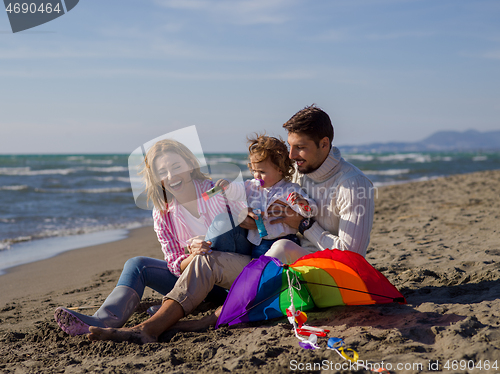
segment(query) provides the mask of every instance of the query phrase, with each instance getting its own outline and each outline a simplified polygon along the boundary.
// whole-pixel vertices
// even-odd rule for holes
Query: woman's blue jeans
[[[171,291],[177,281],[178,277],[171,273],[167,266],[167,261],[141,256],[129,259],[125,264],[117,285],[118,286],[126,286],[135,290],[142,299],[145,287],[149,287],[163,295],[165,295]],[[225,252],[233,252],[243,254],[250,255],[252,248],[251,243],[246,239],[247,231],[238,226],[233,229],[230,218],[228,214],[219,214],[214,220],[208,230],[205,240],[212,240],[212,249]]]
[[[145,287],[149,287],[163,295],[165,295],[171,291],[178,279],[178,277],[171,273],[167,266],[167,261],[142,256],[138,256],[130,259],[126,262],[118,282],[116,286],[126,286],[135,290],[141,299],[145,289]]]

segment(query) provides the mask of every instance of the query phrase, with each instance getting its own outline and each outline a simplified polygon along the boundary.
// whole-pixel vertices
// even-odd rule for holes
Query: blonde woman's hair
[[[175,153],[179,155],[192,167],[191,178],[198,180],[210,179],[208,176],[201,172],[199,162],[192,152],[183,144],[171,139],[164,139],[155,143],[147,152],[140,175],[142,176],[146,186],[147,202],[151,201],[156,209],[162,211],[166,210],[168,206],[168,202],[172,200],[173,196],[164,188],[158,175],[153,166],[156,159],[168,152]]]

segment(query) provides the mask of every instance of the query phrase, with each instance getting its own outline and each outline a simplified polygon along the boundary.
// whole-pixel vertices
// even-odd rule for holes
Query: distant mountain
[[[406,152],[439,151],[477,151],[500,150],[500,131],[481,132],[474,130],[468,130],[463,132],[453,131],[439,131],[420,141],[416,142],[401,142],[373,143],[364,145],[346,146],[338,146],[345,153],[359,153]]]

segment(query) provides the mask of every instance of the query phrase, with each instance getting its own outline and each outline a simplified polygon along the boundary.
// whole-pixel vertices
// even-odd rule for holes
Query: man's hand
[[[304,217],[299,214],[287,205],[280,201],[277,201],[269,207],[268,212],[269,218],[276,217],[276,219],[270,221],[270,224],[284,223],[291,227],[291,228],[298,229],[299,225],[301,221]]]

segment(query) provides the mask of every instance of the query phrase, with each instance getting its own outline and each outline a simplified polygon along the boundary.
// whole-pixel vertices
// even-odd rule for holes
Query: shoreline
[[[128,259],[140,255],[163,259],[161,249],[152,226],[145,226],[129,230],[126,236],[116,240],[68,250],[51,257],[20,265],[9,268],[4,274],[0,275],[0,309],[14,299],[21,299],[41,293],[48,293],[62,292],[69,287],[80,287],[87,283],[95,274],[110,272],[119,274],[123,265]],[[30,282],[26,279],[27,275],[34,280]],[[21,288],[16,285],[23,285]]]
[[[64,236],[52,237],[19,243],[6,250],[0,251],[0,277],[10,272],[12,268],[52,258],[65,252],[97,245],[105,244],[111,242],[124,239],[128,237],[130,229],[111,229],[84,234]]]

